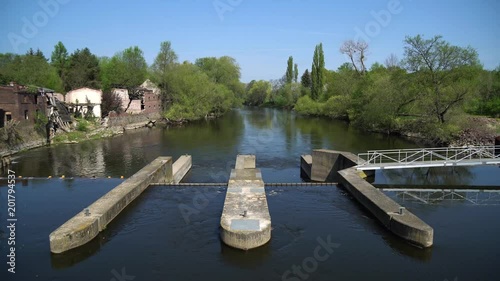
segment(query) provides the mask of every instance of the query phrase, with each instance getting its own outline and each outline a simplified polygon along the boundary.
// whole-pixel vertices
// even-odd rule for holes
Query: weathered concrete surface
[[[301,158],[301,178],[304,178],[311,179],[312,160],[312,156],[310,155],[302,155]]]
[[[146,121],[130,124],[124,126],[123,128],[125,131],[128,130],[134,130],[140,128],[146,127],[148,125],[149,121],[150,120]]]
[[[416,245],[423,247],[429,247],[433,245],[433,228],[428,225],[412,213],[406,210],[400,215],[399,211],[402,206],[398,204],[383,193],[360,177],[357,170],[353,167],[338,172],[340,176],[340,182],[351,194],[355,198],[392,232]]]
[[[339,179],[337,171],[352,167],[357,165],[358,157],[350,152],[343,152],[339,151],[329,150],[319,149],[321,150],[313,150],[312,159],[311,180],[321,182],[338,182]],[[374,176],[375,172],[373,171],[359,171],[359,177],[365,178],[370,176]]]
[[[235,166],[235,169],[255,169],[256,167],[256,159],[255,155],[238,155],[237,158]]]
[[[76,215],[49,235],[51,253],[61,253],[85,244],[95,238],[100,231],[104,230],[109,223],[129,204],[136,198],[152,183],[170,183],[173,181],[172,172],[172,157],[160,157],[155,160],[128,179],[103,196],[87,208],[89,212],[87,215],[84,210]]]
[[[433,243],[433,228],[428,225],[410,212],[405,210],[399,215],[399,211],[402,207],[379,190],[363,179],[365,175],[356,169],[357,161],[357,156],[349,152],[345,152],[326,150],[314,150],[312,156],[313,160],[312,167],[312,178],[316,181],[339,181],[352,195],[356,199],[391,231],[397,235],[421,247],[430,247]]]
[[[241,169],[234,169],[231,173],[223,210],[221,218],[221,238],[224,243],[232,247],[245,250],[256,248],[265,244],[271,239],[271,219],[268,208],[264,185],[260,169],[250,168],[243,169],[237,165]],[[249,157],[243,155],[239,155],[236,163],[245,163],[245,166],[250,167],[255,166],[255,156]]]
[[[189,155],[184,155],[179,158],[173,165],[173,183],[178,184],[176,183],[180,183],[187,173],[188,173],[192,166],[192,157]]]

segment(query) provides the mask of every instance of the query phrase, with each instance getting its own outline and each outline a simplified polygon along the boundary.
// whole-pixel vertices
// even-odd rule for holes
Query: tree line
[[[116,53],[113,57],[98,57],[87,48],[79,49],[70,54],[62,42],[56,44],[49,60],[40,50],[34,51],[30,49],[25,55],[20,55],[8,53],[0,54],[0,84],[7,84],[12,81],[24,85],[30,85],[48,88],[60,93],[64,93],[78,88],[85,87],[103,90],[103,113],[106,114],[112,110],[120,111],[121,105],[120,100],[112,92],[112,88],[125,88],[129,90],[129,95],[134,96],[135,91],[146,79],[150,79],[158,85],[162,91],[163,108],[165,117],[174,120],[195,120],[211,116],[219,116],[234,107],[241,105],[244,100],[245,86],[240,81],[241,73],[239,65],[233,58],[226,56],[218,58],[214,57],[199,58],[193,64],[187,61],[180,63],[176,54],[169,41],[160,43],[160,50],[152,65],[148,65],[144,57],[143,51],[136,45]]]
[[[293,57],[289,57],[286,73],[282,79],[271,81],[251,81],[246,88],[246,105],[265,105],[292,108],[300,114],[323,116],[345,120],[362,130],[382,132],[390,134],[418,134],[434,142],[447,142],[465,126],[467,114],[483,115],[500,118],[500,66],[493,71],[485,70],[480,63],[476,50],[471,47],[454,46],[438,35],[428,39],[420,35],[404,38],[404,58],[400,60],[392,53],[383,64],[375,63],[368,69],[366,64],[369,45],[361,40],[357,42],[350,40],[343,43],[338,50],[349,60],[336,70],[327,70],[325,66],[323,48],[322,44],[317,45],[314,52],[311,70],[305,69],[300,81],[291,79],[291,73],[299,71],[292,69]]]

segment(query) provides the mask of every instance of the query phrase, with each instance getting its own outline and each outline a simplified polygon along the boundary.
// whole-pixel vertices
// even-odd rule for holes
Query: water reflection
[[[221,241],[220,243],[221,247],[221,256],[225,263],[238,267],[243,268],[253,269],[258,267],[264,264],[268,261],[271,256],[271,252],[272,248],[271,245],[272,241],[258,248],[253,249],[250,251],[244,251],[230,247],[225,244]]]
[[[474,181],[475,175],[471,172],[470,168],[464,167],[439,167],[437,168],[428,168],[406,169],[401,169],[385,170],[381,172],[382,177],[377,177],[376,183],[382,183],[389,182],[393,184],[410,185],[469,185]]]

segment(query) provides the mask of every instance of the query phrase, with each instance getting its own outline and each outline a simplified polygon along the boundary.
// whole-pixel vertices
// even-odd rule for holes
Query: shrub
[[[321,104],[317,102],[312,100],[309,96],[304,96],[300,98],[299,98],[294,108],[298,113],[308,115],[320,115],[322,112],[322,106]]]

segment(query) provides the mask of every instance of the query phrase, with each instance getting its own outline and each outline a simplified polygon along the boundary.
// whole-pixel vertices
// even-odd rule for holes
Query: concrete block
[[[173,183],[178,184],[176,183],[180,183],[185,176],[190,170],[192,166],[192,157],[189,155],[184,155],[179,158],[173,165]]]
[[[240,168],[232,170],[230,177],[223,210],[221,217],[221,238],[224,243],[230,246],[238,249],[247,250],[259,247],[267,243],[271,237],[271,219],[268,208],[264,185],[260,169],[250,168],[244,168],[245,166],[252,167],[255,162],[255,156],[242,156],[238,156],[236,166]]]
[[[236,162],[235,169],[239,170],[240,169],[255,169],[256,167],[256,160],[255,155],[238,155],[237,158]]]
[[[172,172],[172,157],[159,157],[151,163],[126,180],[88,207],[89,215],[82,211],[54,231],[49,236],[51,253],[62,253],[69,250],[83,245],[95,238],[100,231],[104,230],[109,223],[128,205],[135,199],[152,183],[172,183],[173,179]]]
[[[304,179],[310,180],[311,178],[312,160],[312,156],[310,155],[302,155],[301,158],[301,178],[306,178]]]

